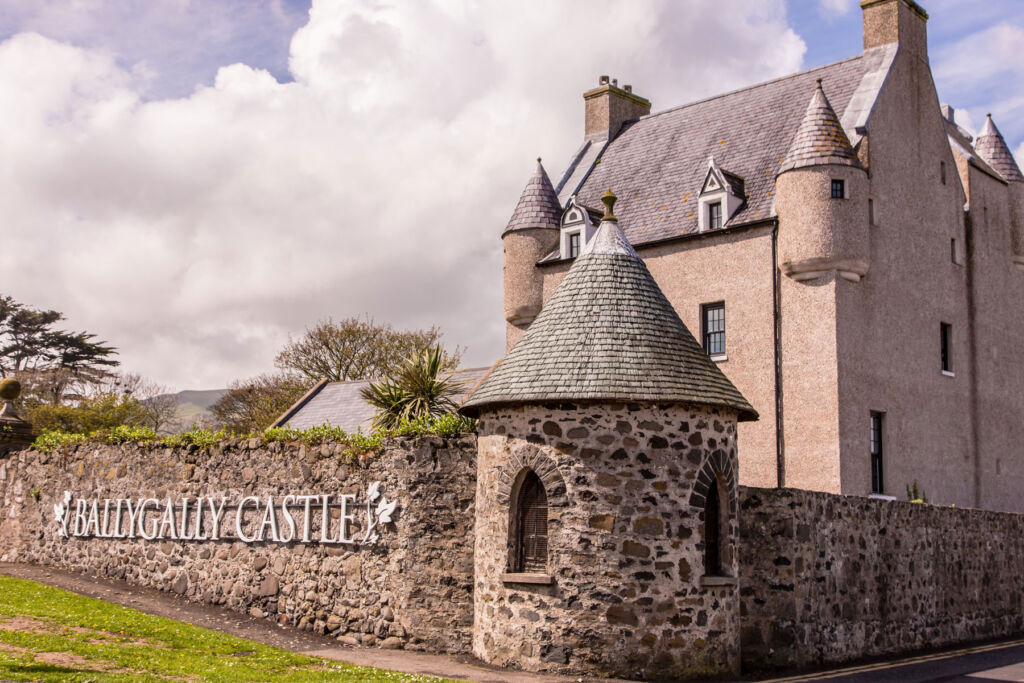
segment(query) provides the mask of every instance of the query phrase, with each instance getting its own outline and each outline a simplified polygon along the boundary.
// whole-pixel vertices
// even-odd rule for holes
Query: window
[[[720,486],[716,476],[716,480],[711,483],[706,498],[704,512],[704,552],[705,576],[724,576],[722,546],[724,534],[722,529],[724,521],[722,513],[723,507],[720,491]]]
[[[706,353],[711,356],[725,355],[726,351],[725,326],[725,305],[724,302],[702,305],[702,330],[703,346]]]
[[[940,176],[941,182],[944,186],[947,182],[946,175],[946,165],[943,160],[940,164]]]
[[[951,325],[947,323],[940,323],[941,367],[943,373],[952,374],[951,359]]]
[[[579,232],[568,234],[568,258],[574,258],[578,256],[580,252],[580,240],[581,236]]]
[[[722,227],[722,214],[721,216],[722,206],[721,202],[714,202],[709,204],[708,205],[708,229],[717,229]]]
[[[869,225],[876,225],[875,206],[873,198],[868,200],[869,216]]]
[[[871,491],[875,494],[883,494],[883,412],[870,412],[870,451],[871,473]]]
[[[831,179],[831,198],[836,199],[841,199],[846,197],[845,192],[845,181],[841,179]]]
[[[547,496],[542,482],[534,472],[530,471],[526,475],[520,487],[516,502],[515,516],[513,572],[542,573],[547,569],[547,532],[548,510]]]

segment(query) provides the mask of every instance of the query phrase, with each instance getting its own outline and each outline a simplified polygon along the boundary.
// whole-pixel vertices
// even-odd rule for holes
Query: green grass
[[[310,657],[86,597],[27,580],[0,576],[0,680],[33,681],[213,681],[362,681],[414,682],[442,680],[425,676],[397,673]]]

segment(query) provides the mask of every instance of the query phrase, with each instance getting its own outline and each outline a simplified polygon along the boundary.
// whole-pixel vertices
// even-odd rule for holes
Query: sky
[[[583,93],[608,73],[652,100],[655,111],[860,53],[861,21],[857,0],[730,0],[724,13],[721,0],[522,0],[513,4],[475,0],[176,0],[0,0],[0,292],[32,306],[64,311],[68,328],[91,331],[119,348],[122,365],[174,390],[224,387],[230,381],[273,370],[273,358],[284,343],[321,319],[366,315],[401,328],[442,327],[447,344],[465,346],[467,366],[488,365],[503,354],[501,232],[539,155],[556,181],[583,136]],[[927,0],[931,62],[941,99],[957,107],[958,122],[974,132],[991,112],[1019,159],[1024,157],[1024,4],[1019,0]]]

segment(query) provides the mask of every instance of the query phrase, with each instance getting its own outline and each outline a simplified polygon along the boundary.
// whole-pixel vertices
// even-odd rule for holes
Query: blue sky
[[[539,154],[556,179],[581,138],[582,93],[606,73],[632,85],[659,110],[856,54],[861,50],[861,14],[856,0],[449,0],[313,0],[114,0],[0,0],[0,184],[6,188],[2,210],[10,226],[0,258],[5,293],[29,304],[66,311],[71,326],[92,331],[121,349],[123,366],[175,389],[222,387],[230,380],[272,370],[274,354],[284,342],[321,318],[367,314],[402,327],[442,326],[448,341],[467,347],[468,365],[488,365],[503,352],[500,233]],[[1019,158],[1024,148],[1024,0],[928,0],[931,62],[941,98],[958,108],[958,121],[976,130],[989,110]]]

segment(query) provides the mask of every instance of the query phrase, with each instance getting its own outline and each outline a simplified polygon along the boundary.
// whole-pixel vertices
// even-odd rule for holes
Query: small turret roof
[[[757,420],[757,413],[694,339],[618,226],[610,205],[598,230],[522,338],[461,407],[464,413],[475,416],[483,406],[545,402],[604,401],[672,402],[728,407],[737,410],[740,420]]]
[[[1012,153],[1000,132],[993,122],[991,114],[988,114],[985,123],[974,144],[975,149],[979,156],[1007,181],[1024,181],[1024,177]]]
[[[518,203],[503,233],[515,230],[531,228],[559,228],[562,212],[562,208],[557,195],[539,157],[536,169],[528,182],[522,193]]]
[[[842,165],[862,167],[850,142],[836,114],[824,92],[820,78],[815,87],[804,117],[779,170],[779,174],[791,169],[821,165]]]

